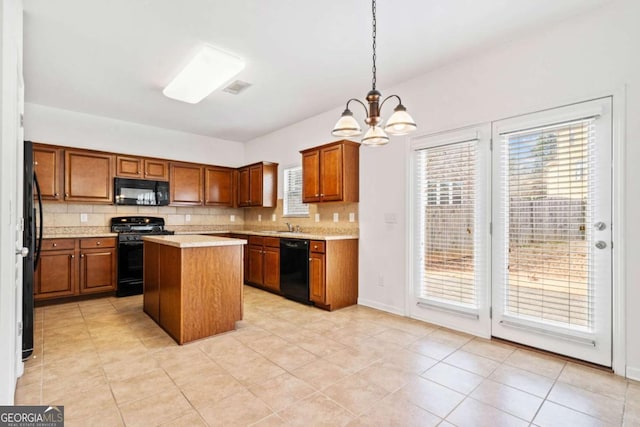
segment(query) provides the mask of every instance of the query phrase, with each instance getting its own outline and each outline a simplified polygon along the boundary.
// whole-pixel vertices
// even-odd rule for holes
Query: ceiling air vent
[[[230,93],[236,95],[242,92],[252,85],[250,83],[239,80],[236,80],[223,89],[224,92]]]

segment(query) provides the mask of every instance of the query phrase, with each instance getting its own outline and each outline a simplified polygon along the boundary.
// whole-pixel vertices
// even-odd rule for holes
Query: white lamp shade
[[[363,138],[361,142],[365,145],[372,146],[376,146],[385,145],[390,140],[382,128],[378,126],[371,126]]]
[[[416,125],[414,121],[410,115],[403,109],[396,109],[387,122],[385,126],[385,131],[392,135],[404,135],[415,130],[416,129]]]
[[[343,114],[337,122],[332,132],[332,136],[344,137],[348,137],[357,136],[363,133],[358,123],[352,115]]]
[[[199,102],[219,87],[243,70],[245,66],[244,61],[238,57],[205,44],[185,67],[163,90],[163,94],[167,97],[188,103],[194,104]]]

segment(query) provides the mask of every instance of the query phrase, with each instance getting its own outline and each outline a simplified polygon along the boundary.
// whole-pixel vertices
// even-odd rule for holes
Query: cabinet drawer
[[[264,246],[271,247],[277,247],[279,248],[280,243],[280,239],[276,237],[264,237]]]
[[[265,238],[261,236],[249,236],[249,237],[248,241],[250,245],[260,245],[260,246],[264,245],[264,240]]]
[[[320,241],[314,240],[310,242],[310,252],[319,253],[325,253],[325,241]]]
[[[96,248],[100,248],[107,247],[112,248],[116,246],[116,238],[84,238],[80,240],[80,248],[83,249]]]
[[[43,251],[60,250],[69,250],[69,249],[73,250],[75,247],[75,239],[43,239],[42,248]]]

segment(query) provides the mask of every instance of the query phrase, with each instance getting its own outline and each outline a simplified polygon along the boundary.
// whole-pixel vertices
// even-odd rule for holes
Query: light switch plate
[[[320,215],[321,214],[317,213],[315,215],[315,222],[320,222]]]
[[[271,218],[274,223],[276,220],[276,214],[272,214],[272,218]]]
[[[333,222],[338,222],[339,220],[339,214],[337,213],[333,213]]]
[[[384,222],[388,224],[396,224],[397,222],[397,215],[394,213],[385,213],[384,216]]]
[[[258,214],[258,222],[261,222],[262,220],[262,215],[260,214]]]
[[[85,213],[81,213],[80,216],[80,222],[87,222],[88,220],[88,215]]]
[[[185,217],[185,222],[190,222],[191,220],[191,216],[190,214],[186,214]]]
[[[355,222],[355,213],[351,212],[350,214],[349,212],[349,222]]]
[[[231,214],[230,216],[230,220],[231,222],[235,222],[235,215]]]

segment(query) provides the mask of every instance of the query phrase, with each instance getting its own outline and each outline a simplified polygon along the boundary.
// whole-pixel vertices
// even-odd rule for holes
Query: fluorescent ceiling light
[[[205,44],[200,50],[191,60],[181,72],[167,85],[163,91],[164,95],[170,98],[185,102],[194,104],[199,102],[211,93],[244,69],[245,65],[244,61],[240,58],[236,56],[209,46]]]

